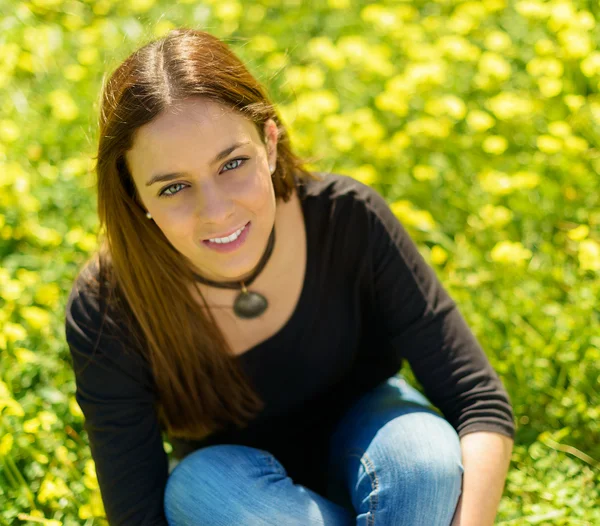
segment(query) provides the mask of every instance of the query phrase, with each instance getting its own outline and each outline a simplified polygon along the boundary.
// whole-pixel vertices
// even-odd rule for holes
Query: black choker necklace
[[[237,289],[241,286],[241,293],[236,297],[233,308],[236,315],[241,318],[250,319],[260,316],[266,309],[268,305],[267,299],[261,294],[256,292],[249,292],[246,287],[251,285],[254,280],[262,270],[271,256],[275,241],[275,226],[273,226],[266,249],[257,266],[249,278],[241,282],[216,282],[206,279],[195,273],[194,274],[195,279],[200,282],[208,285],[220,288]]]

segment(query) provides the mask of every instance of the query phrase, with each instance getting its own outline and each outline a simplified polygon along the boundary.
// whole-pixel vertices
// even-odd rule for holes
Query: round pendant
[[[237,297],[234,303],[234,311],[237,316],[241,318],[251,319],[259,316],[266,310],[268,303],[266,299],[262,294],[255,292],[241,292]]]

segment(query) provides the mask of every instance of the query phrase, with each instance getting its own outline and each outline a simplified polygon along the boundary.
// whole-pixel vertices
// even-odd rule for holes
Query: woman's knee
[[[169,475],[164,492],[164,509],[170,525],[178,525],[215,521],[216,515],[223,513],[224,517],[233,518],[238,513],[243,513],[248,504],[243,495],[249,495],[248,488],[252,487],[257,479],[272,471],[273,464],[267,452],[246,446],[231,444],[222,444],[202,448],[189,454],[178,463]]]
[[[390,475],[396,480],[400,479],[405,482],[416,481],[420,484],[437,484],[453,488],[460,488],[464,471],[459,437],[448,421],[433,412],[426,411],[411,414],[410,425],[407,419],[397,425],[393,421],[381,430],[378,444],[386,453],[387,462],[383,466],[394,472]]]
[[[350,476],[351,486],[356,489],[352,499],[357,511],[370,515],[381,521],[398,524],[428,524],[442,524],[452,516],[462,490],[463,468],[459,439],[455,431],[445,419],[431,412],[416,412],[407,420],[405,415],[402,423],[391,421],[380,429],[371,443],[364,449],[350,450],[350,468],[355,474],[354,481]],[[427,518],[421,523],[422,517]]]

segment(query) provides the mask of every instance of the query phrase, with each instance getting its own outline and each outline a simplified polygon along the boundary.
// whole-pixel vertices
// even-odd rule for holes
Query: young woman
[[[263,89],[224,42],[204,32],[180,28],[134,52],[116,69],[103,88],[97,161],[99,218],[104,241],[74,282],[66,310],[66,337],[73,360],[77,391],[108,521],[113,526],[156,525],[345,525],[446,526],[451,523],[461,495],[464,469],[459,438],[478,430],[514,437],[512,406],[505,389],[457,307],[379,193],[343,174],[309,172],[292,152],[286,131]],[[409,386],[399,372],[406,359],[428,398]],[[163,446],[163,431],[173,447],[171,464]]]

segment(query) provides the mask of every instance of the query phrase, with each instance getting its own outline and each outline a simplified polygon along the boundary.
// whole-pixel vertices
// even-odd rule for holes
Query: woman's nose
[[[220,226],[229,226],[229,218],[234,215],[234,206],[233,202],[228,194],[214,186],[209,188],[207,187],[202,188],[200,197],[198,200],[198,215],[206,222],[213,223]]]

